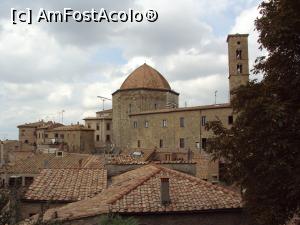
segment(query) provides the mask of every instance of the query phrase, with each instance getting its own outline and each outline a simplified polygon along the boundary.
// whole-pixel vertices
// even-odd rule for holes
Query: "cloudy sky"
[[[118,89],[128,74],[137,67],[145,62],[159,70],[170,83],[172,88],[180,93],[180,104],[189,106],[214,103],[214,91],[218,90],[217,102],[228,102],[228,83],[227,50],[226,37],[228,33],[249,33],[250,66],[252,66],[256,57],[261,54],[258,50],[257,35],[254,29],[254,20],[258,15],[258,0],[126,0],[119,1],[99,0],[47,0],[34,1],[0,0],[0,138],[16,139],[18,134],[17,125],[42,119],[59,121],[58,111],[65,110],[63,122],[68,123],[82,122],[82,118],[93,115],[102,108],[102,103],[97,99],[96,95],[111,97],[111,93]],[[145,22],[141,23],[34,23],[30,25],[21,24],[13,25],[10,20],[11,8],[21,9],[30,8],[34,11],[43,8],[47,10],[61,10],[65,8],[71,8],[75,10],[105,9],[110,10],[126,10],[130,8],[141,11],[152,9],[158,11],[159,19],[154,23]],[[111,102],[106,101],[105,108],[111,108]]]

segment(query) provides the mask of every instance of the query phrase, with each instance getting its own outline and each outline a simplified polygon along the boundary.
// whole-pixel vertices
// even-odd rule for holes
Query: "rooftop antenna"
[[[58,121],[60,121],[60,118],[63,125],[63,115],[65,111],[66,110],[61,110],[63,111],[59,111],[58,114],[59,118]],[[61,114],[61,119],[60,117]]]
[[[63,121],[64,119],[63,115],[65,111],[66,110],[63,110],[61,111],[62,117],[62,123],[63,125]]]
[[[214,93],[215,97],[215,105],[217,102],[217,93],[218,91],[216,89]]]
[[[103,110],[104,112],[104,104],[105,100],[107,100],[111,101],[111,99],[101,96],[97,96],[98,99],[99,97],[102,101],[102,105],[103,107],[102,106]]]

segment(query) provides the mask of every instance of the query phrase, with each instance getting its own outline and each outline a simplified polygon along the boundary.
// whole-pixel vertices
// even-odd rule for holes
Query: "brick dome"
[[[139,89],[143,88],[148,89],[169,90],[172,90],[167,80],[156,70],[145,63],[133,71],[126,79],[121,86],[120,90],[133,89]]]

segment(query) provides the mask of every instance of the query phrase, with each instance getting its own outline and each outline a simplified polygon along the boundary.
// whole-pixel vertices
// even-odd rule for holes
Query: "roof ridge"
[[[97,158],[93,155],[92,155],[90,156],[89,156],[87,160],[86,159],[82,166],[83,168],[87,168],[85,167],[88,166],[88,164],[93,160]]]
[[[135,182],[131,184],[125,185],[123,185],[128,187],[128,188],[120,192],[118,193],[120,194],[116,194],[117,196],[112,198],[111,200],[107,201],[107,204],[111,204],[115,203],[115,202],[135,189],[139,186],[146,182],[147,181],[152,177],[161,171],[161,168],[156,167],[154,166],[157,169],[156,171],[152,172],[148,175],[141,178],[135,179],[134,180]],[[122,187],[122,184],[118,186]],[[151,165],[149,166],[153,166],[153,165]],[[142,166],[141,168],[143,168]],[[124,183],[126,183],[125,181]]]

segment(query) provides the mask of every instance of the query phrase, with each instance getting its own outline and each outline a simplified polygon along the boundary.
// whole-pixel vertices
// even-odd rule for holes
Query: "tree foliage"
[[[256,21],[256,28],[259,33],[259,40],[260,46],[268,51],[267,57],[258,57],[254,70],[254,74],[263,74],[262,82],[253,81],[235,90],[235,97],[232,102],[233,109],[237,116],[232,128],[226,130],[219,120],[208,123],[208,129],[212,129],[217,137],[210,140],[208,150],[216,158],[223,158],[226,162],[227,177],[232,182],[238,183],[244,191],[243,196],[247,208],[257,224],[266,225],[278,225],[285,224],[295,213],[299,213],[300,203],[300,1],[290,0],[271,0],[260,3],[260,16]]]

